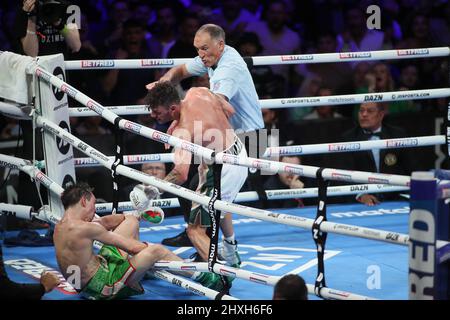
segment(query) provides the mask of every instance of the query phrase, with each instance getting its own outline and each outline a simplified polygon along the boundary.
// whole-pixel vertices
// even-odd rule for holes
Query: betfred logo
[[[303,153],[302,152],[302,147],[300,146],[296,146],[294,147],[280,147],[279,152],[280,155],[299,154]]]
[[[173,59],[142,59],[141,62],[141,66],[170,66],[174,64],[174,63]]]
[[[360,148],[360,144],[358,143],[349,143],[347,144],[332,144],[328,145],[328,150],[333,152],[344,151],[350,151],[359,150]]]
[[[222,157],[222,162],[225,163],[231,164],[235,164],[235,165],[239,163],[239,160],[237,156],[225,154]]]
[[[167,143],[169,140],[170,136],[166,134],[160,132],[155,131],[152,135],[152,139],[165,143]]]
[[[86,105],[89,109],[95,112],[100,115],[102,115],[103,111],[103,107],[101,106],[97,103],[91,100],[89,100]]]
[[[38,172],[35,177],[38,180],[46,186],[49,186],[52,182],[46,175],[41,172]]]
[[[286,61],[299,61],[312,60],[314,59],[313,55],[289,55],[287,56],[281,56],[281,61],[285,62]]]
[[[331,175],[332,179],[333,180],[350,181],[352,181],[351,175],[347,174],[340,173],[334,172],[333,171]]]
[[[380,178],[374,177],[369,177],[368,180],[369,183],[376,183],[385,184],[389,184],[389,180],[387,179]]]
[[[405,139],[401,140],[390,140],[386,141],[386,146],[391,148],[400,147],[406,147],[417,146],[418,144],[418,139]]]
[[[65,84],[63,84],[60,89],[62,92],[66,92],[65,93],[73,98],[75,97],[78,92],[78,91],[72,88]]]
[[[295,167],[287,165],[285,166],[284,167],[285,172],[301,176],[302,174],[303,176],[303,170],[304,169]]]
[[[129,131],[139,133],[142,127],[142,126],[130,121],[126,121],[124,125],[124,128]]]
[[[107,67],[114,67],[115,63],[114,64],[114,60],[83,60],[81,63],[81,67],[84,68],[88,68]]]
[[[36,75],[39,77],[44,79],[45,81],[50,82],[51,75],[44,72],[39,68],[38,67],[35,71]]]
[[[186,150],[192,153],[196,153],[197,149],[198,151],[198,146],[197,146],[192,143],[186,142],[182,142],[181,147],[181,149]]]
[[[404,49],[402,50],[397,50],[397,55],[400,56],[412,56],[427,55],[429,54],[429,50],[427,49]]]
[[[252,166],[253,168],[264,169],[269,169],[271,164],[268,162],[264,162],[260,160],[255,160],[252,162]]]
[[[348,52],[346,53],[340,53],[339,55],[340,59],[360,59],[369,58],[371,57],[371,53],[369,52]]]

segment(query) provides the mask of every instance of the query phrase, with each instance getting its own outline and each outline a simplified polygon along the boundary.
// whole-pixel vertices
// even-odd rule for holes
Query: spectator
[[[380,50],[383,46],[384,38],[383,32],[375,30],[369,30],[366,25],[366,19],[364,11],[359,7],[350,7],[346,13],[346,30],[338,35],[338,40],[340,51],[345,52],[370,51]],[[351,65],[356,66],[359,62],[352,62]]]
[[[305,281],[300,275],[289,274],[282,277],[276,284],[274,288],[273,300],[308,300],[308,292]]]
[[[153,69],[133,70],[123,70],[115,69],[108,71],[102,81],[103,89],[108,96],[112,104],[119,105],[124,105],[134,103],[146,95],[145,84],[154,80],[155,77]],[[145,35],[143,26],[137,20],[131,19],[123,23],[122,46],[110,55],[117,59],[131,59],[154,58],[146,44],[145,39]]]
[[[279,98],[283,97],[283,91],[285,87],[285,79],[280,75],[274,74],[270,66],[264,65],[259,66],[253,66],[249,69],[252,76],[258,96],[262,99]],[[244,32],[237,42],[236,47],[237,51],[244,57],[251,57],[261,55],[263,48],[257,34],[253,32]]]
[[[34,57],[44,55],[49,55],[62,53],[66,59],[72,54],[78,52],[81,46],[80,37],[77,24],[68,21],[66,14],[66,8],[64,4],[59,1],[54,1],[52,9],[52,13],[58,12],[59,13],[51,16],[46,16],[41,13],[44,11],[42,2],[35,0],[26,0],[21,1],[17,11],[14,30],[15,32],[15,39],[18,53]],[[33,126],[31,121],[26,120],[18,122],[22,129],[23,137],[22,158],[29,159],[36,157],[36,159],[43,159],[42,138],[39,130],[35,131],[35,141],[33,138]],[[42,204],[40,199],[46,199],[47,195],[46,190],[41,189],[37,191],[35,183],[30,181],[28,174],[20,172],[19,176],[18,197],[18,202],[23,205],[28,205],[39,208]],[[43,193],[39,196],[38,192]]]
[[[152,38],[149,40],[148,45],[151,48],[158,48],[159,53],[157,58],[164,58],[168,57],[168,53],[171,47],[174,45],[177,38],[177,22],[178,18],[173,5],[169,2],[160,2],[155,9],[156,15],[156,19],[153,26]]]
[[[374,149],[368,151],[356,152],[349,155],[343,155],[345,162],[344,168],[350,170],[384,173],[389,174],[410,175],[415,166],[412,154],[408,149]],[[388,125],[383,123],[386,112],[386,104],[369,102],[361,104],[358,115],[358,125],[343,134],[343,141],[377,140],[382,139],[401,138],[406,137],[406,132],[400,128]],[[398,194],[391,194],[387,193],[378,195],[366,194],[356,196],[358,201],[365,204],[371,206],[379,204],[381,199],[390,200],[395,199]]]
[[[246,31],[256,33],[261,41],[263,49],[262,54],[265,55],[287,55],[296,53],[300,50],[301,42],[299,35],[294,31],[288,27],[288,11],[286,3],[280,0],[273,0],[268,3],[265,9],[264,21],[256,21],[248,24]],[[286,65],[273,65],[271,67],[274,73],[277,74],[282,75],[286,82],[286,84],[290,83],[290,73],[291,67]],[[287,95],[287,90],[283,93]]]
[[[310,186],[314,183],[309,178],[301,177],[297,175],[290,173],[278,173],[278,174],[270,176],[264,185],[265,190],[286,189],[301,189],[305,187],[305,183]],[[277,200],[273,200],[269,202],[271,208],[296,208],[305,206],[303,200],[298,198],[299,199]],[[296,156],[284,156],[280,158],[280,162],[288,163],[296,165],[301,165],[301,161],[300,157]]]
[[[86,117],[76,128],[76,132],[80,135],[100,135],[111,134],[111,131],[103,126],[102,123],[102,117],[98,116],[94,116],[90,117]]]
[[[0,244],[0,298],[2,301],[11,299],[18,300],[37,300],[41,299],[43,295],[52,291],[56,287],[60,284],[60,280],[54,273],[48,272],[43,272],[41,275],[39,284],[29,284],[17,283],[10,280],[6,272],[3,260],[2,246]]]
[[[39,55],[47,55],[61,53],[68,55],[71,53],[78,52],[81,46],[80,37],[78,27],[75,23],[67,23],[67,18],[65,14],[65,6],[57,0],[59,4],[58,9],[52,8],[54,10],[59,10],[61,15],[49,17],[39,14],[39,16],[36,15],[38,5],[41,6],[39,12],[45,11],[42,8],[43,5],[34,0],[24,0],[21,9],[18,10],[16,18],[16,37],[20,40],[21,46],[21,53],[30,56],[35,57]]]
[[[335,108],[331,105],[322,105],[324,106],[315,107],[312,112],[306,115],[303,119],[306,120],[329,119],[338,118],[342,118],[341,114],[335,113]],[[318,90],[318,96],[330,96],[334,94],[332,89],[324,86]]]
[[[246,9],[242,0],[220,0],[221,7],[217,8],[213,10],[213,14],[210,22],[221,26],[224,30],[227,35],[227,41],[230,45],[234,46],[236,43],[236,41],[245,29],[249,23],[259,20],[255,16]]]
[[[123,29],[123,25],[131,16],[131,14],[128,3],[126,1],[116,0],[112,5],[108,14],[108,20],[104,24],[100,24],[93,27],[94,31],[94,44],[102,50],[107,51],[116,50],[120,46],[121,42]]]
[[[351,69],[348,64],[340,62],[336,62],[332,63],[317,63],[299,64],[295,65],[295,71],[302,77],[304,82],[309,82],[311,78],[321,78],[323,82],[330,86],[333,91],[339,91],[351,81]],[[337,40],[334,32],[326,30],[319,33],[316,38],[313,48],[310,48],[308,53],[334,53],[339,51]]]

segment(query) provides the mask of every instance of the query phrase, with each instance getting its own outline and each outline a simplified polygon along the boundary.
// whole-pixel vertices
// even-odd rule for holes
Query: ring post
[[[409,248],[409,299],[416,300],[433,300],[437,298],[436,282],[437,278],[436,269],[437,264],[436,253],[436,229],[438,205],[437,196],[437,181],[432,172],[413,172],[411,182],[411,196],[409,224],[409,233],[410,237]]]

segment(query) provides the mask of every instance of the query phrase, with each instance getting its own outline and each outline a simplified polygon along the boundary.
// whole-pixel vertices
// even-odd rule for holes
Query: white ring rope
[[[284,172],[298,174],[296,175],[315,178],[317,173],[320,168],[311,166],[289,164],[261,159],[249,158],[241,158],[220,152],[214,158],[215,162],[220,164],[225,163],[236,165],[245,166],[251,168],[267,170],[274,173]],[[212,160],[214,154],[213,150],[201,146],[135,123],[127,120],[121,119],[118,123],[119,127],[123,129],[163,143],[186,150],[207,160]],[[410,180],[410,176],[393,175],[334,169],[323,169],[322,175],[325,179],[359,183],[377,183],[404,186],[409,186]],[[108,121],[114,124],[118,116],[84,94],[50,73],[36,65],[32,65],[27,72],[35,73],[39,77],[50,83],[81,103],[92,109]],[[105,156],[104,162],[108,162],[110,159]]]
[[[0,166],[8,167],[13,169],[17,169],[24,172],[28,175],[34,180],[39,182],[44,185],[44,186],[55,194],[60,196],[64,190],[64,189],[33,165],[31,161],[10,156],[6,155],[0,153]]]
[[[226,202],[218,199],[215,203],[215,208],[222,211],[234,213],[257,219],[294,226],[310,230],[315,220],[263,210]],[[115,170],[119,174],[140,182],[154,186],[164,191],[187,199],[194,202],[208,206],[210,199],[208,196],[196,193],[196,192],[154,177],[137,170],[122,165],[118,165]],[[320,226],[320,230],[324,232],[335,233],[376,240],[403,245],[407,245],[409,241],[409,235],[391,232],[336,223],[325,221]],[[111,169],[113,165],[113,161],[97,150],[82,141],[50,121],[49,121],[38,115],[37,120],[38,125],[42,127],[98,161],[104,166]]]
[[[450,88],[440,88],[438,89],[432,89],[416,90],[402,91],[380,92],[360,94],[333,95],[327,96],[306,97],[275,99],[270,99],[260,100],[261,108],[268,108],[272,109],[283,108],[311,107],[329,105],[337,105],[360,104],[366,102],[379,102],[402,101],[441,98],[445,98],[450,96]]]
[[[268,56],[262,56],[246,57],[252,60],[254,66],[263,65],[302,64],[360,61],[368,61],[392,59],[393,60],[419,58],[442,57],[450,55],[450,51],[449,47],[436,47],[432,48],[423,48],[373,51],[353,52],[329,53],[294,55]],[[65,66],[66,70],[84,70],[107,69],[137,69],[160,68],[169,68],[184,64],[194,59],[181,58],[179,59],[129,59],[81,60],[65,61]]]
[[[436,136],[413,137],[402,138],[386,139],[363,141],[340,142],[334,143],[315,144],[305,145],[298,145],[275,147],[271,147],[267,148],[263,156],[263,157],[282,156],[316,154],[333,153],[350,152],[370,150],[375,149],[387,149],[398,148],[417,147],[441,145],[446,143],[446,137],[443,135],[434,135]]]
[[[379,92],[374,93],[356,94],[304,97],[299,97],[276,99],[264,99],[258,100],[262,109],[271,108],[269,109],[288,108],[303,108],[328,105],[342,105],[359,104],[370,101],[377,102],[404,101],[428,99],[445,98],[450,96],[450,88],[441,88],[437,89],[409,90],[401,91]],[[149,114],[146,105],[124,105],[122,106],[105,106],[104,108],[115,113],[117,115],[123,116],[128,115],[132,115]],[[82,108],[69,108],[69,115],[72,117],[85,117],[99,115],[87,107]]]
[[[391,192],[408,191],[409,187],[402,187],[385,185],[367,184],[362,184],[360,185],[349,185],[328,187],[327,192],[327,196],[334,196],[353,195],[363,193],[384,193]],[[318,188],[304,188],[300,189],[285,189],[265,190],[268,200],[283,200],[297,198],[313,198],[318,196]],[[180,206],[178,198],[163,198],[156,200],[152,200],[151,205],[152,207],[171,208],[175,208]],[[257,201],[259,198],[257,192],[253,191],[239,192],[233,203]],[[100,213],[112,212],[112,203],[100,203],[96,205],[96,211]],[[134,210],[130,201],[119,202],[118,207],[118,211],[127,211]]]
[[[278,281],[281,277],[279,276],[272,276],[264,274],[247,271],[248,270],[239,269],[219,264],[215,264],[213,268],[215,273],[225,276],[230,276],[269,286],[275,286]],[[201,272],[208,272],[208,265],[204,262],[197,263],[177,261],[157,261],[154,266],[155,269],[159,269],[175,271],[180,271],[193,270]],[[353,300],[374,300],[373,298],[329,288],[324,286],[321,290],[321,296],[326,299]],[[307,284],[308,294],[315,294],[313,285]]]
[[[166,163],[174,163],[174,153],[163,153],[161,154],[148,154],[126,155],[123,156],[123,165],[134,165],[139,164],[159,162]],[[76,168],[95,167],[102,166],[99,162],[94,159],[87,157],[83,157],[81,158],[74,158],[74,165]],[[41,160],[42,161],[36,161],[37,168],[45,168],[45,161]],[[109,159],[114,161],[116,157],[108,156]]]

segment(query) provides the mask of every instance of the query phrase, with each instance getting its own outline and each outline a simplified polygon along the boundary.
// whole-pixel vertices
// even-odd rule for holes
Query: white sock
[[[235,239],[235,235],[234,233],[229,237],[224,237],[223,235],[223,239],[230,243],[234,243]]]
[[[195,280],[202,274],[200,272],[196,271],[196,273],[195,271],[191,277],[191,279]]]

